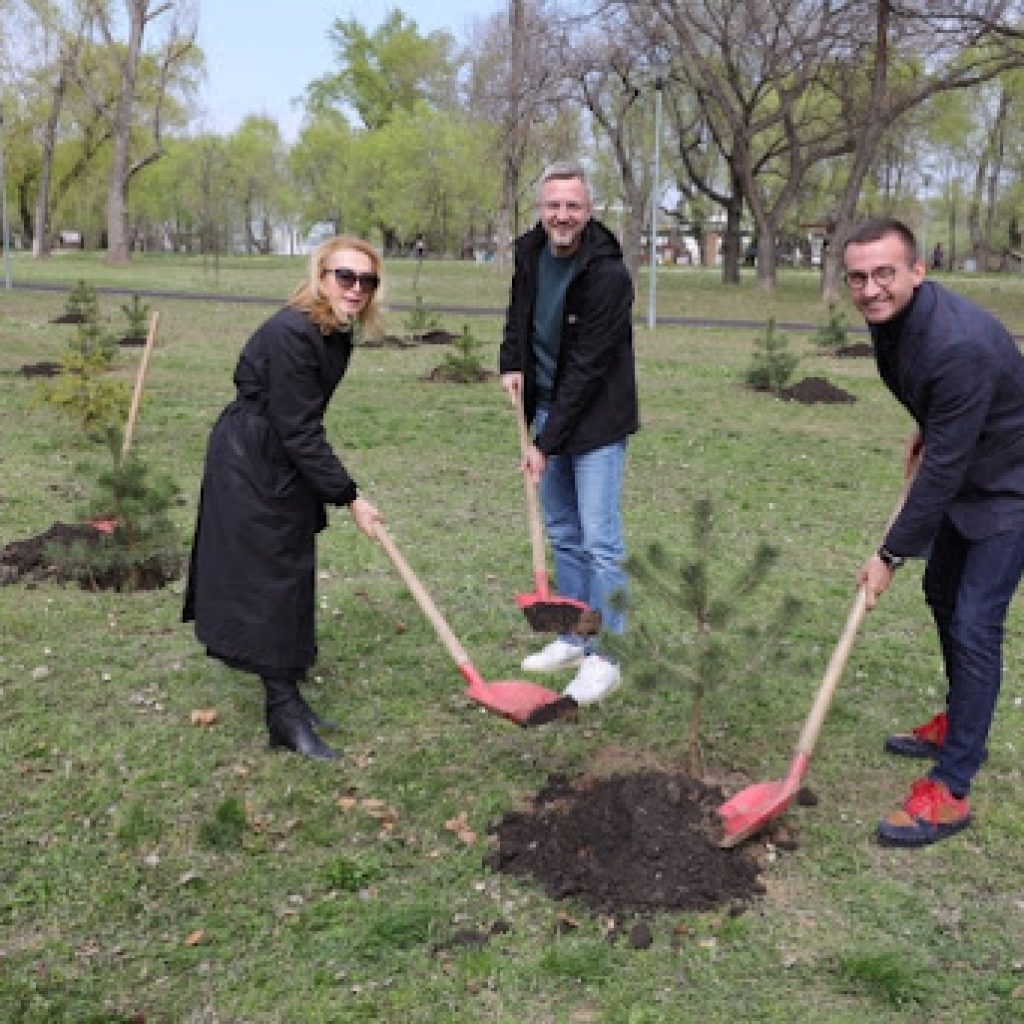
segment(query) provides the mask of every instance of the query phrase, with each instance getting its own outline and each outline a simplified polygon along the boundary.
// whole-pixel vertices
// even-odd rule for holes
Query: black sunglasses
[[[372,293],[379,287],[380,277],[376,274],[371,272],[365,273],[359,273],[349,268],[340,267],[325,269],[324,274],[332,273],[340,286],[347,290],[353,288],[357,283],[363,292]]]

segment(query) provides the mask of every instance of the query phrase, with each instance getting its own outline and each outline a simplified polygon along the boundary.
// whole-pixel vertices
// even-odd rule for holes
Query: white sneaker
[[[592,654],[585,657],[577,674],[563,692],[565,696],[571,697],[580,705],[592,703],[600,700],[616,689],[621,683],[621,671],[617,665],[598,655]]]
[[[546,672],[556,671],[565,668],[572,668],[581,664],[584,659],[583,646],[557,639],[544,647],[540,652],[530,655],[523,659],[521,666],[525,671]]]

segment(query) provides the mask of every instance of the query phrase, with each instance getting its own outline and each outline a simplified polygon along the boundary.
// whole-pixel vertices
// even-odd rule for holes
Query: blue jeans
[[[1001,683],[1004,624],[1009,604],[1024,571],[1024,530],[1014,530],[977,541],[966,539],[946,518],[938,531],[924,574],[923,589],[937,627],[948,684],[947,702],[948,732],[937,763],[929,776],[946,784],[954,795],[965,795],[986,755],[986,744]]]
[[[600,612],[604,630],[617,635],[625,632],[625,611],[611,600],[616,593],[626,596],[627,580],[623,567],[625,552],[621,519],[621,497],[627,441],[623,440],[580,455],[562,455],[549,458],[539,487],[548,539],[552,550],[557,591],[560,596],[581,601]],[[583,644],[588,654],[597,649],[593,638],[567,636],[560,639]],[[538,432],[542,430],[548,414],[546,407],[537,409],[535,426]]]

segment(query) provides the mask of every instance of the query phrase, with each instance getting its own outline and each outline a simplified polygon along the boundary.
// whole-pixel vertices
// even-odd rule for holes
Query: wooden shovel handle
[[[155,310],[151,316],[147,338],[136,376],[130,408],[124,431],[121,455],[122,460],[126,457],[131,445],[134,429],[140,407],[143,388],[153,347],[156,339],[159,320],[159,313]]]
[[[546,577],[545,542],[538,502],[537,488],[525,471],[523,477],[526,496],[527,512],[532,551],[533,572],[535,579]],[[523,404],[522,390],[516,390],[515,402],[522,458],[525,458],[530,442]]]
[[[394,564],[420,608],[429,621],[448,652],[457,665],[461,666],[469,661],[468,655],[434,604],[429,595],[399,551],[383,524],[377,522],[375,532],[376,538]]]
[[[861,586],[848,615],[844,629],[831,656],[815,699],[800,736],[796,753],[809,756],[815,745],[835,690],[850,653],[854,641],[867,610],[867,588]],[[914,480],[919,463],[919,458],[911,467],[888,521],[886,533],[901,511]]]

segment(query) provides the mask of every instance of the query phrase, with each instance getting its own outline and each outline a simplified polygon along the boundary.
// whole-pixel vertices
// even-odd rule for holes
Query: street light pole
[[[650,242],[649,293],[647,327],[652,330],[656,327],[656,283],[657,267],[658,199],[660,188],[659,176],[660,172],[660,140],[663,79],[660,74],[655,79],[655,135],[651,201]]]
[[[8,220],[5,161],[6,135],[4,121],[3,108],[0,106],[0,198],[2,205],[2,238],[5,284],[5,288],[10,290],[12,286],[10,265]]]

